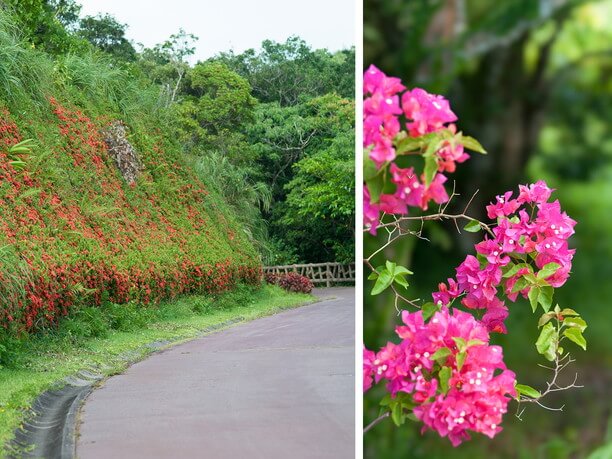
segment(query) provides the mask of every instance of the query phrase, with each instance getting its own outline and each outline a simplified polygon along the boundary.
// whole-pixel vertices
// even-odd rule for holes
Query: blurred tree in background
[[[612,290],[612,137],[612,2],[567,0],[510,0],[499,2],[488,0],[364,0],[364,65],[375,64],[388,74],[400,77],[407,84],[445,95],[459,118],[458,128],[480,140],[490,154],[475,156],[448,178],[455,180],[460,197],[454,199],[455,210],[463,208],[471,196],[479,190],[468,212],[479,218],[485,218],[484,207],[494,196],[530,180],[543,179],[558,190],[556,196],[578,224],[572,243],[577,250],[572,276],[555,301],[580,310],[591,325],[587,332],[590,348],[588,354],[577,355],[581,380],[586,388],[558,396],[557,405],[566,404],[565,413],[526,411],[523,423],[508,414],[504,432],[492,442],[483,438],[454,450],[428,434],[422,440],[416,430],[380,426],[366,436],[366,457],[493,457],[556,458],[585,457],[598,446],[612,441],[606,427],[612,410],[608,389],[612,384],[612,343],[608,328],[612,314],[608,306]],[[386,257],[415,270],[411,297],[429,298],[437,283],[449,277],[475,241],[466,232],[459,236],[453,226],[432,223],[424,228],[429,242],[406,238],[386,253]],[[525,345],[514,346],[505,359],[524,381],[541,384],[547,374],[538,372],[536,351],[532,347],[536,328],[532,317],[517,303],[511,310],[509,331]],[[369,348],[385,344],[398,320],[389,297],[369,299],[367,284],[364,316],[365,338]],[[367,417],[376,417],[375,397],[366,397]],[[366,236],[366,255],[381,243]]]

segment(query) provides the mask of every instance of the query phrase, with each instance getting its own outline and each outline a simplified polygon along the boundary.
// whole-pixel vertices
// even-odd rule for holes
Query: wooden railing
[[[314,284],[325,283],[328,288],[332,283],[341,282],[355,282],[355,264],[344,264],[332,262],[326,263],[303,264],[263,267],[264,273],[282,273],[295,272],[309,278]]]

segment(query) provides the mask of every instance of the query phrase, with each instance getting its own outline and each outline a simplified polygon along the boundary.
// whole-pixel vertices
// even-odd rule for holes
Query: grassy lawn
[[[268,286],[258,289],[240,286],[237,290],[215,298],[199,296],[187,296],[153,307],[143,308],[136,305],[109,305],[107,309],[86,308],[74,318],[65,320],[57,330],[22,341],[4,343],[5,348],[12,346],[11,354],[4,355],[5,366],[0,368],[0,456],[15,429],[19,426],[32,402],[39,394],[52,387],[64,378],[82,369],[90,369],[108,375],[120,373],[131,363],[153,352],[147,345],[153,342],[168,340],[176,343],[196,337],[206,328],[232,320],[245,321],[272,314],[284,309],[297,306],[313,300],[311,295],[288,293],[275,286]]]

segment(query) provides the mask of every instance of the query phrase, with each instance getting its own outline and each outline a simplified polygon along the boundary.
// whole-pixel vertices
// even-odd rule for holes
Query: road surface
[[[80,459],[111,458],[301,458],[334,459],[353,458],[355,453],[354,422],[354,288],[333,288],[317,290],[319,297],[336,297],[230,328],[166,350],[132,366],[123,374],[110,378],[90,395],[81,410],[77,454]]]

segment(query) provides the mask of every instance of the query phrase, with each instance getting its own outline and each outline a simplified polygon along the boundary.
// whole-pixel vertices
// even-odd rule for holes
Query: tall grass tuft
[[[53,62],[48,56],[41,52],[30,48],[22,41],[14,19],[10,12],[0,8],[0,96],[11,110],[22,111],[33,108],[39,109],[45,104],[52,87]]]
[[[248,170],[234,164],[224,155],[215,151],[207,153],[203,156],[198,156],[194,165],[199,178],[210,188],[218,191],[224,200],[232,209],[244,231],[258,248],[264,259],[270,250],[268,233],[266,224],[261,216],[261,212],[269,212],[272,201],[272,191],[264,182],[252,182],[249,178]]]

